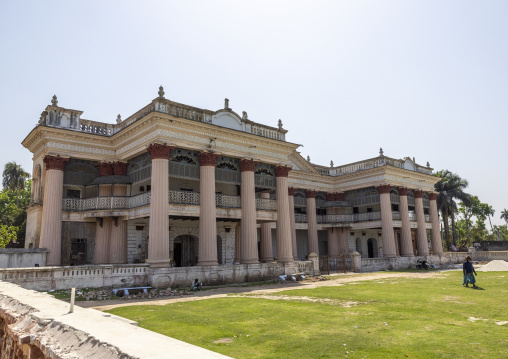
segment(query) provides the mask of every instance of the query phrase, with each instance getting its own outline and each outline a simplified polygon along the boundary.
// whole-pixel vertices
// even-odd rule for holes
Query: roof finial
[[[55,96],[54,94],[51,101],[52,105],[53,106],[57,107],[58,106],[58,102],[56,94]]]
[[[380,146],[379,155],[381,156],[385,155],[384,154],[383,150]]]
[[[229,99],[227,98],[225,98],[224,103],[224,109],[228,110],[230,109],[229,106]]]
[[[334,163],[332,159],[330,162],[330,167],[334,167]]]
[[[162,84],[159,88],[158,94],[160,99],[164,99],[164,94],[165,94]]]
[[[281,120],[280,118],[278,121],[278,126],[279,130],[281,130],[283,125],[282,121]]]
[[[246,111],[243,111],[242,114],[242,119],[247,120],[248,119],[248,115]]]
[[[116,119],[116,123],[119,124],[122,122],[121,116],[122,115],[118,114]]]
[[[311,160],[310,161],[310,157],[308,154],[307,159],[307,161],[310,162]]]
[[[426,166],[429,168],[430,168],[430,164],[427,160]]]

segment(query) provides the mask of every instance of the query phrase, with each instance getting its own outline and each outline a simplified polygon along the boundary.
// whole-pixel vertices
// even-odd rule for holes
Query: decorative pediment
[[[293,168],[293,170],[299,170],[305,172],[315,173],[319,173],[314,166],[302,157],[300,153],[297,151],[293,151],[293,153],[289,156],[289,160],[290,164]]]
[[[215,125],[232,129],[242,131],[246,131],[250,132],[250,124],[249,126],[234,112],[230,110],[221,110],[216,112],[216,114],[212,116],[211,123]]]
[[[403,168],[408,170],[415,171],[416,171],[416,166],[414,162],[408,157],[407,158],[406,156],[405,161],[403,165]]]

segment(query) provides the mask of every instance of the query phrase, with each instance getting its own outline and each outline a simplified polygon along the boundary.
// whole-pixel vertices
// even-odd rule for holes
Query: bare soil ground
[[[357,274],[353,273],[343,274],[331,274],[332,279],[321,281],[314,281],[308,280],[299,282],[281,283],[248,287],[231,286],[223,287],[197,292],[190,296],[172,297],[152,299],[118,300],[106,301],[90,301],[76,302],[80,307],[93,308],[102,311],[109,310],[118,307],[137,305],[163,305],[171,303],[184,302],[220,298],[228,296],[239,296],[252,295],[259,298],[283,300],[289,300],[294,298],[287,296],[273,296],[270,294],[290,289],[309,289],[324,286],[340,286],[346,283],[365,281],[390,279],[399,278],[427,278],[441,275],[441,272],[425,272],[416,273],[412,272],[377,272],[365,274]],[[341,303],[334,303],[329,304],[348,306],[352,306],[358,304],[353,302]],[[316,299],[305,297],[298,297],[298,300],[306,301]]]

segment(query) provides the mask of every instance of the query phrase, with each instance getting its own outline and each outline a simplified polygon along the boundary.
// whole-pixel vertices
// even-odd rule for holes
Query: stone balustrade
[[[399,168],[404,168],[405,163],[405,159],[395,159],[383,156],[378,157],[370,159],[336,167],[319,167],[318,170],[321,174],[325,175],[334,176],[339,176],[347,174],[379,167],[388,165]],[[425,174],[432,175],[432,168],[416,165],[414,171]]]

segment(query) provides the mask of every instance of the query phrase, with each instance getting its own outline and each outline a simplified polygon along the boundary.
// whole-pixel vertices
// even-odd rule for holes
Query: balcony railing
[[[239,196],[230,195],[216,194],[216,207],[223,208],[241,208],[241,197]]]
[[[256,201],[256,209],[260,210],[264,210],[275,211],[276,209],[276,201],[271,199],[259,198],[257,198]]]
[[[170,190],[168,194],[168,202],[174,204],[182,204],[195,205],[199,205],[200,201],[200,194],[197,192],[186,191]]]
[[[376,194],[378,195],[371,195],[357,198],[353,198],[349,199],[348,200],[351,206],[356,206],[373,204],[380,203],[380,195]]]

